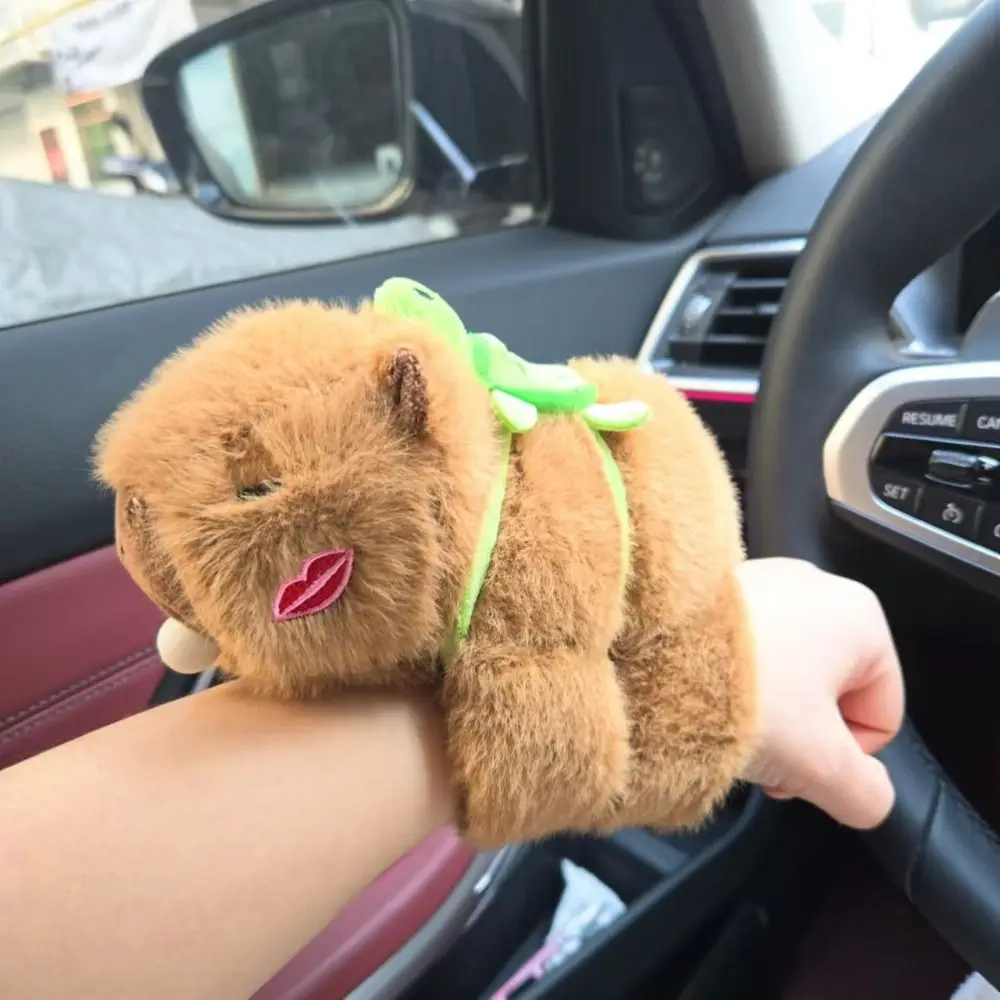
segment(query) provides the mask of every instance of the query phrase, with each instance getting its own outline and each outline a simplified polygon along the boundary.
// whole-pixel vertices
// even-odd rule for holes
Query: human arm
[[[0,995],[6,1000],[66,996],[76,1000],[245,999],[327,922],[346,901],[428,833],[453,819],[439,720],[428,703],[391,696],[344,696],[325,705],[279,705],[246,698],[236,683],[141,714],[0,773]],[[781,796],[798,794],[854,826],[876,824],[892,805],[892,791],[883,769],[867,755],[883,746],[897,730],[904,706],[899,667],[879,602],[865,588],[788,559],[749,562],[738,571],[754,638],[761,709],[756,758],[746,776]]]
[[[245,1000],[323,927],[348,900],[430,832],[450,823],[452,811],[437,713],[424,701],[377,695],[345,696],[323,705],[285,705],[250,699],[235,683],[152,710],[51,751],[0,774],[0,995],[7,1000],[63,996],[81,1000],[195,1000]]]
[[[886,620],[876,595],[860,583],[819,570],[804,561],[777,558],[746,561],[736,572],[746,603],[755,650],[759,711],[756,753],[744,777],[778,799],[801,798],[814,804],[845,825],[863,829],[878,826],[888,815],[894,803],[894,791],[886,768],[873,756],[890,742],[903,723],[904,692],[901,668]]]

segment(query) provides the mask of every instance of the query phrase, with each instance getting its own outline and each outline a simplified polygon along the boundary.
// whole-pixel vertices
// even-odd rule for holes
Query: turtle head
[[[374,293],[373,303],[376,310],[385,314],[394,315],[423,322],[451,343],[472,362],[472,347],[464,324],[458,314],[440,295],[413,279],[394,277],[383,282]]]

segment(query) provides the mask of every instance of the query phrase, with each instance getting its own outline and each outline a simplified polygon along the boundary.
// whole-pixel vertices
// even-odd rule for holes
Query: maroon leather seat
[[[440,907],[470,866],[475,852],[460,841],[454,831],[445,829],[428,838],[370,885],[366,891],[354,899],[330,925],[254,996],[255,1000],[330,1000],[347,996],[411,938]]]

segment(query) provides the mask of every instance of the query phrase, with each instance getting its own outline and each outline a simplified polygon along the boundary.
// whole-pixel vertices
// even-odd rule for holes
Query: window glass
[[[150,60],[172,42],[254,4],[254,0],[2,0],[0,12],[0,327],[158,295],[531,221],[536,214],[537,164],[532,160],[531,116],[526,89],[520,0],[410,0],[415,91],[412,104],[417,148],[415,190],[404,216],[388,220],[325,226],[265,226],[221,221],[194,205],[182,192],[143,109],[139,81]],[[272,58],[266,81],[282,95],[298,87],[296,59]],[[340,115],[356,114],[355,94],[380,82],[367,79],[335,80]],[[282,150],[279,143],[272,158],[285,174],[294,167],[294,149]],[[382,122],[370,122],[373,137],[384,131]]]
[[[880,114],[899,94],[921,68],[978,7],[982,0],[752,0],[764,44],[774,65],[778,107],[775,114],[785,147],[776,158],[773,149],[758,150],[753,147],[770,138],[767,128],[746,128],[750,159],[767,168],[801,162],[864,121]],[[732,94],[735,105],[758,99],[759,91],[751,88],[747,94]],[[723,12],[729,0],[714,0],[714,8]],[[752,113],[744,113],[748,124]]]

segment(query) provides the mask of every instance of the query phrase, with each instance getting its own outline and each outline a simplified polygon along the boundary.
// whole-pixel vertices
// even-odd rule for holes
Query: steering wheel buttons
[[[918,482],[875,468],[871,473],[871,483],[874,494],[883,503],[897,510],[907,513],[915,513],[922,488]]]
[[[969,404],[965,422],[964,437],[973,440],[1000,444],[1000,400],[977,400]]]
[[[984,546],[995,551],[1000,551],[1000,504],[991,504],[986,507],[982,520],[978,541]]]
[[[885,430],[890,431],[939,437],[958,437],[962,431],[966,408],[966,402],[959,400],[914,402],[901,407],[896,411]]]
[[[976,483],[984,468],[979,456],[968,452],[935,448],[928,458],[927,477],[943,485],[960,488],[970,488]]]
[[[984,507],[983,503],[952,491],[933,487],[925,487],[917,510],[920,519],[951,534],[972,540],[976,538]]]

